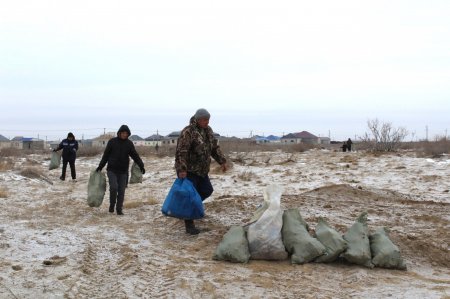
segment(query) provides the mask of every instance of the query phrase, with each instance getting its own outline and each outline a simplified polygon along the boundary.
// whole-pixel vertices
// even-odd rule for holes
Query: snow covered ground
[[[0,298],[343,298],[356,297],[379,298],[444,298],[450,296],[450,193],[450,158],[445,156],[439,159],[418,158],[410,152],[377,156],[363,152],[342,153],[325,150],[313,150],[303,153],[267,152],[233,153],[229,157],[234,167],[222,174],[214,163],[210,174],[215,191],[212,197],[205,201],[206,218],[196,222],[203,231],[199,236],[185,235],[183,221],[163,216],[160,211],[162,203],[175,178],[172,157],[143,157],[147,172],[142,183],[128,186],[123,217],[108,213],[108,191],[100,208],[90,208],[86,202],[88,174],[98,165],[100,157],[80,158],[76,162],[78,182],[59,181],[60,169],[48,171],[49,156],[35,155],[14,159],[11,167],[0,171],[0,231]],[[401,249],[408,271],[370,269],[345,263],[291,265],[289,261],[251,261],[247,264],[235,264],[211,260],[217,245],[230,226],[245,224],[261,202],[264,188],[273,183],[283,186],[282,208],[298,208],[313,230],[319,216],[326,217],[330,224],[343,234],[362,211],[368,211],[370,231],[384,225],[390,229],[392,241]],[[19,174],[25,168],[35,168],[45,177],[31,178]]]

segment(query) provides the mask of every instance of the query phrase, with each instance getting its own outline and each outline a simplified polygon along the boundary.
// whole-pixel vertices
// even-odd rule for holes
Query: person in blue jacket
[[[65,180],[67,164],[71,165],[70,166],[72,181],[76,182],[76,173],[75,166],[76,154],[78,150],[78,143],[74,136],[72,132],[69,132],[66,139],[62,140],[58,147],[52,151],[56,152],[62,149],[62,159],[63,161],[62,174],[59,178],[63,181]]]

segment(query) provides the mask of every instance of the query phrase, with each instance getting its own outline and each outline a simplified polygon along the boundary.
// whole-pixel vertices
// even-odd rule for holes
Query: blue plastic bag
[[[177,178],[173,184],[164,202],[161,210],[164,215],[182,219],[199,219],[204,217],[204,210],[203,203],[200,196],[196,190],[192,183],[189,179],[183,179]]]

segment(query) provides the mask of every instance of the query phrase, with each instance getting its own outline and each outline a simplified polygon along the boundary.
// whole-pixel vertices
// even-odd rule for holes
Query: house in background
[[[32,138],[20,136],[15,136],[11,141],[11,147],[18,149],[31,150],[41,150],[45,149],[45,141],[37,138]]]
[[[331,143],[331,139],[328,137],[319,137],[320,139],[320,144],[330,145],[329,144]]]
[[[320,138],[306,131],[302,131],[302,132],[295,133],[291,133],[286,135],[281,138],[281,143],[284,144],[296,144],[300,143],[311,144],[320,144],[321,141]]]
[[[8,148],[11,147],[11,141],[7,138],[2,135],[0,135],[0,149],[4,148]]]
[[[181,133],[181,131],[175,131],[163,138],[162,145],[176,146],[177,142],[178,139]]]
[[[145,140],[141,137],[137,135],[131,135],[128,139],[132,141],[135,146],[145,146]]]
[[[279,143],[280,139],[280,137],[272,135],[267,136],[267,137],[255,135],[254,137],[253,137],[257,144],[275,143]]]
[[[110,139],[116,137],[117,134],[114,132],[109,132],[105,134],[104,134],[92,139],[92,146],[95,147],[106,147],[107,144]]]
[[[164,138],[161,134],[160,136],[158,132],[157,134],[154,134],[146,138],[145,139],[145,145],[148,146],[157,146],[155,145],[161,146],[162,142]]]

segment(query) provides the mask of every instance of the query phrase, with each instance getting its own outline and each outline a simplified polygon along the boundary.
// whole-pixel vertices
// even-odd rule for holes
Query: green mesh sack
[[[88,183],[88,193],[87,202],[90,207],[99,207],[102,203],[106,190],[106,177],[104,173],[102,172],[96,172],[95,170],[90,172],[90,175]]]
[[[283,225],[282,230],[283,242],[287,251],[291,254],[291,264],[303,264],[312,261],[316,258],[324,254],[326,251],[325,247],[316,239],[310,235],[306,227],[306,223],[302,218],[298,210],[296,209],[290,209],[283,212]]]
[[[61,157],[60,156],[57,152],[52,152],[51,159],[49,166],[49,170],[51,170],[59,168],[60,164]]]
[[[247,263],[250,257],[250,254],[248,245],[248,241],[246,237],[246,233],[243,227],[239,226],[232,226],[228,232],[224,235],[222,240],[219,244],[217,248],[213,257],[214,260],[221,260],[233,262],[238,263]]]
[[[387,229],[381,226],[376,232],[369,236],[370,241],[370,245],[372,253],[372,263],[377,267],[387,268],[394,269],[406,270],[406,265],[404,261],[401,256],[399,248],[390,240]]]
[[[142,173],[138,165],[134,162],[133,163],[131,169],[131,176],[129,182],[130,184],[141,183],[142,183],[143,177]]]
[[[373,265],[371,261],[371,255],[370,244],[368,236],[367,216],[367,212],[363,212],[357,219],[356,221],[344,235],[343,238],[348,243],[348,247],[344,253],[343,256],[348,262],[368,267],[373,269]]]
[[[317,239],[324,245],[326,249],[326,253],[315,260],[317,262],[331,262],[335,261],[338,257],[347,247],[347,242],[343,238],[337,231],[330,227],[328,223],[321,217],[319,217],[318,223],[316,227],[315,234]]]

